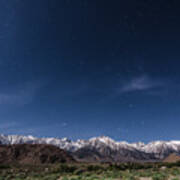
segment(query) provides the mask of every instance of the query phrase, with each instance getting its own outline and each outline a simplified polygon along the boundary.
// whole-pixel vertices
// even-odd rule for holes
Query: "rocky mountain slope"
[[[4,164],[3,163],[7,164],[11,163],[30,164],[49,164],[65,162],[74,162],[74,159],[66,152],[55,146],[49,145],[42,145],[38,144],[34,145],[30,144],[19,144],[17,145],[0,145],[0,164]]]
[[[88,140],[82,140],[72,141],[66,138],[61,139],[57,138],[38,138],[31,136],[23,136],[11,135],[7,136],[3,135],[0,135],[0,144],[38,144],[47,144],[54,145],[71,153],[76,160],[85,161],[152,161],[161,160],[173,153],[180,154],[180,141],[157,141],[151,142],[147,144],[141,143],[142,142],[137,143],[117,142],[110,138],[105,136],[92,138]]]
[[[178,155],[174,153],[172,154],[171,154],[162,161],[165,162],[171,162],[169,163],[176,162],[180,162],[180,155]]]

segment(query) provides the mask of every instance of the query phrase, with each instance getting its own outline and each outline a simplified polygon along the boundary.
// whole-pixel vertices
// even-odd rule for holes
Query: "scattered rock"
[[[159,169],[164,170],[168,169],[167,168],[166,166],[163,166]]]

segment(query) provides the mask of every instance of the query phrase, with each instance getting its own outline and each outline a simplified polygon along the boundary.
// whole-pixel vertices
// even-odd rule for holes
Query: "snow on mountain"
[[[108,137],[102,136],[100,137],[96,137],[89,139],[89,142],[88,143],[93,146],[95,147],[105,145],[113,149],[116,149],[117,147],[117,142],[116,142],[112,139]]]
[[[117,142],[110,138],[105,136],[97,137],[92,138],[88,140],[81,140],[73,141],[66,138],[38,138],[31,136],[7,135],[0,135],[0,144],[6,144],[4,145],[13,144],[49,144],[57,146],[60,148],[71,152],[75,152],[79,150],[84,148],[87,149],[94,149],[98,150],[99,153],[104,152],[108,149],[108,151],[117,152],[123,152],[127,150],[129,152],[133,152],[135,153],[140,152],[148,154],[152,154],[157,158],[162,159],[171,153],[176,153],[180,154],[180,141],[156,141],[145,144],[141,142],[131,144],[127,142]]]

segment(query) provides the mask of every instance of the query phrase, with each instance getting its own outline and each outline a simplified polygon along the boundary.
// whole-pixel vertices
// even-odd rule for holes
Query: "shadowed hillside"
[[[4,163],[6,164],[10,163],[31,164],[48,164],[59,163],[70,162],[74,162],[74,159],[66,152],[55,146],[49,145],[36,145],[24,144],[20,144],[18,145],[0,145],[0,163]]]

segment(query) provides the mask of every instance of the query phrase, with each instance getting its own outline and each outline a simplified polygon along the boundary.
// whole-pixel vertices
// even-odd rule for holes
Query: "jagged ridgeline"
[[[44,144],[53,145],[68,152],[72,157],[78,161],[89,162],[116,162],[139,161],[146,162],[151,161],[158,161],[162,160],[170,155],[170,154],[175,153],[178,155],[180,154],[180,141],[156,141],[145,144],[140,142],[136,143],[117,142],[110,138],[105,136],[92,138],[88,140],[82,140],[72,141],[66,138],[58,139],[60,138],[38,138],[31,136],[23,136],[11,135],[7,136],[3,135],[0,135],[0,142],[2,145],[23,144]]]

